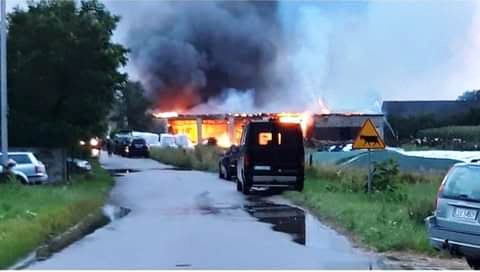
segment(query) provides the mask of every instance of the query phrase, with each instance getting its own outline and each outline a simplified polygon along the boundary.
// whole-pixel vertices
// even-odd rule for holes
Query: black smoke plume
[[[132,26],[127,35],[128,46],[131,51],[130,58],[141,79],[161,110],[185,110],[206,102],[211,98],[219,96],[227,89],[236,89],[241,91],[254,90],[254,101],[261,104],[261,92],[269,89],[268,69],[275,61],[278,56],[277,42],[280,35],[279,25],[277,17],[277,2],[269,1],[262,2],[258,1],[247,2],[243,1],[188,1],[162,2],[152,1],[149,12],[143,15],[151,18],[142,18],[144,23]]]

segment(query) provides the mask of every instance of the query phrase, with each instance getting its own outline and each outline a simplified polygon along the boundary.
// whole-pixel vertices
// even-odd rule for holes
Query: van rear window
[[[258,135],[258,145],[263,146],[271,144],[273,137],[271,132],[259,132]]]

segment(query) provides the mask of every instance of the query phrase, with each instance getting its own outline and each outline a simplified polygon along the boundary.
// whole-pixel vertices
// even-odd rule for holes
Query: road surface
[[[270,197],[260,191],[247,199],[236,191],[233,183],[221,180],[214,174],[195,171],[180,171],[148,159],[128,159],[115,156],[109,158],[102,156],[101,161],[103,166],[108,169],[135,169],[140,170],[116,177],[117,182],[111,193],[111,204],[132,209],[128,215],[85,237],[47,260],[34,263],[29,269],[157,269],[180,268],[211,269],[334,269],[355,269],[381,268],[380,257],[353,247],[347,239],[319,222],[311,215],[298,208],[277,203],[283,199],[278,196]]]

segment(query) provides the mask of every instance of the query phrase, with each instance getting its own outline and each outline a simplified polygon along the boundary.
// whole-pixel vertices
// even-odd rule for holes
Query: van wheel
[[[245,195],[249,195],[251,190],[251,186],[252,187],[250,182],[243,176],[243,179],[244,181],[242,185],[242,193]]]
[[[236,188],[238,192],[242,192],[242,187],[240,182],[238,178],[236,180]]]
[[[472,269],[476,270],[480,269],[480,258],[476,257],[477,258],[473,257],[466,257],[466,260],[468,264]]]

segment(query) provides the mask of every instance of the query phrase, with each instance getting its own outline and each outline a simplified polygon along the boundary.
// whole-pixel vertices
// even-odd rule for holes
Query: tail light
[[[434,201],[434,205],[433,207],[435,211],[437,208],[438,200],[443,191],[444,185],[443,181],[439,188],[435,199]]]
[[[250,156],[247,154],[245,154],[244,159],[244,166],[247,167],[250,165],[251,161]]]
[[[45,168],[42,166],[35,166],[35,173],[37,174],[41,174],[45,172]]]

